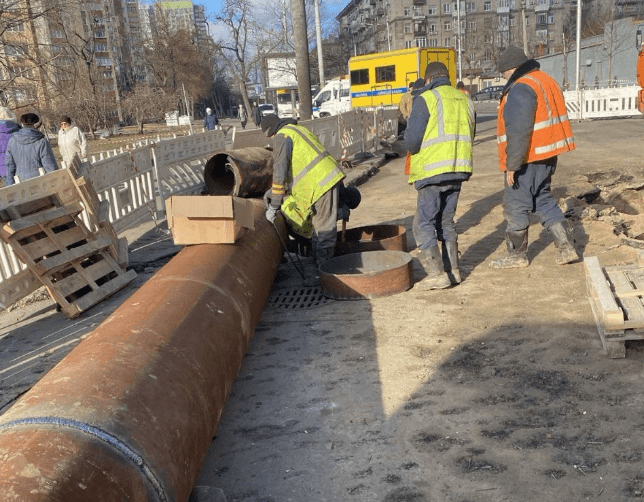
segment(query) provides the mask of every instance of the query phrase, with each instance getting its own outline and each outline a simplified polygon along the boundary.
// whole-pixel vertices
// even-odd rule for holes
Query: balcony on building
[[[413,5],[417,6],[418,5],[425,5],[427,4],[427,0],[413,0]]]
[[[427,32],[425,23],[415,23],[414,26],[414,36],[416,36],[425,35]]]

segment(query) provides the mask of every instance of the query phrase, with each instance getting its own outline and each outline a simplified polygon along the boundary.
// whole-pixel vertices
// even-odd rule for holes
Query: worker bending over
[[[316,268],[325,261],[333,257],[337,236],[337,225],[339,198],[339,189],[345,176],[338,163],[326,150],[318,138],[305,127],[297,124],[295,119],[280,119],[275,113],[263,117],[261,127],[268,138],[273,137],[273,180],[266,217],[273,223],[280,209],[292,229],[299,234],[312,239],[312,253]],[[313,281],[319,280],[319,275]]]

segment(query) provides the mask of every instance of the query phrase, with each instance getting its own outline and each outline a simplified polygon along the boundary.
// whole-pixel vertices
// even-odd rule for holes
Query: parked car
[[[490,100],[497,100],[501,97],[504,87],[505,86],[491,86],[486,88],[479,91],[472,95],[472,99],[475,101]]]
[[[262,115],[263,116],[271,114],[277,114],[276,110],[272,104],[260,104],[258,107]]]

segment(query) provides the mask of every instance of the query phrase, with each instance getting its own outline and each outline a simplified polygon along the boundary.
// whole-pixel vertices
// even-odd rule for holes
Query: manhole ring
[[[321,287],[306,287],[302,286],[293,289],[275,292],[268,298],[268,303],[271,307],[282,310],[307,309],[314,308],[329,303],[331,300],[324,296]]]

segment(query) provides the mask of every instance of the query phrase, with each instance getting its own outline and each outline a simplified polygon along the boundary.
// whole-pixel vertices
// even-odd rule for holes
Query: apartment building
[[[202,5],[196,5],[192,2],[187,0],[180,0],[178,1],[162,1],[154,3],[150,8],[148,13],[149,19],[148,25],[150,29],[148,36],[151,36],[152,29],[155,21],[155,18],[162,14],[170,30],[175,32],[182,30],[191,32],[195,43],[203,43],[207,41],[209,37],[204,8]]]
[[[414,47],[451,47],[460,52],[463,77],[494,73],[497,59],[504,48],[510,45],[522,47],[525,35],[529,54],[533,57],[562,51],[564,41],[564,27],[576,14],[576,2],[571,0],[422,0],[352,0],[337,16],[340,26],[340,36],[351,55],[355,55]]]
[[[0,40],[2,47],[0,55],[0,98],[3,103],[13,108],[34,108],[40,110],[53,109],[70,99],[71,93],[84,87],[119,100],[119,91],[141,77],[140,72],[143,68],[138,50],[140,46],[140,30],[138,18],[138,0],[107,0],[101,1],[71,0],[59,3],[36,3],[31,0],[4,0],[0,16],[0,22],[12,28],[4,32]]]

